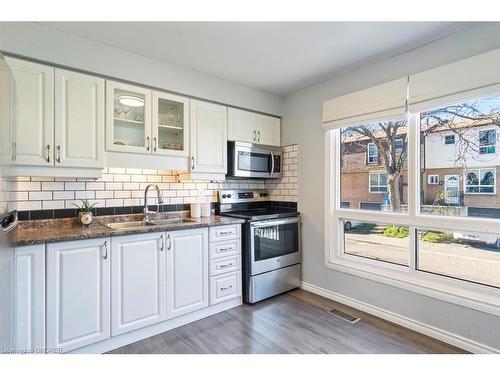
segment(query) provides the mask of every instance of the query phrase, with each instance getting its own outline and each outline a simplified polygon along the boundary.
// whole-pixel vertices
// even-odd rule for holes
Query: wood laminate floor
[[[301,290],[295,290],[251,306],[243,305],[232,309],[120,348],[109,353],[118,354],[135,354],[171,353],[208,354],[223,353],[246,354],[256,353],[269,354],[300,353],[464,353],[464,351],[429,337],[311,293]],[[329,312],[334,307],[361,317],[361,321],[351,324],[340,319]]]

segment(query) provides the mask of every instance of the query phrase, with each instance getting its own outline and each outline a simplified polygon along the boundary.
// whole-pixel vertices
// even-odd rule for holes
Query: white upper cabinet
[[[113,151],[146,154],[151,154],[152,141],[151,130],[151,90],[144,88],[111,81],[106,81],[106,147],[107,151]]]
[[[166,244],[167,260],[167,317],[168,319],[195,311],[208,306],[208,228],[202,228],[170,232],[167,232]]]
[[[224,179],[224,176],[227,171],[227,107],[215,104],[197,100],[190,100],[190,119],[191,123],[190,144],[190,170],[192,179],[196,179],[196,176],[211,180]]]
[[[165,233],[149,233],[129,236],[116,237],[112,238],[112,250],[111,254],[112,264],[111,299],[112,305],[112,336],[114,336],[166,320],[166,266]]]
[[[104,168],[104,80],[99,78],[66,70],[55,69],[55,166],[71,167]]]
[[[275,117],[263,115],[247,111],[232,108],[228,108],[228,140],[233,141],[238,141],[277,146],[281,146],[281,120]]]
[[[177,156],[189,156],[189,99],[185,97],[175,95],[157,91],[153,91],[152,133],[153,137],[152,150],[153,154]]]
[[[110,263],[109,238],[104,238],[48,244],[46,248],[47,275],[46,280],[46,323],[46,346],[52,348],[61,348],[64,352],[69,351],[110,338]]]
[[[54,107],[54,97],[53,93],[54,83],[54,68],[49,66],[12,58],[5,57],[11,72],[12,120],[12,163],[17,165],[46,166],[53,165]]]

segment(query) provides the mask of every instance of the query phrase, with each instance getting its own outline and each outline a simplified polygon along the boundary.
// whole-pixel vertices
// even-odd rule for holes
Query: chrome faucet
[[[151,221],[150,215],[153,214],[157,214],[159,211],[159,205],[164,203],[159,187],[155,184],[150,184],[145,188],[144,197],[144,206],[143,210],[144,216],[144,222],[148,223],[149,222]],[[147,201],[147,197],[148,191],[150,187],[154,187],[156,189],[158,201],[157,199],[157,210],[155,211],[149,211]]]

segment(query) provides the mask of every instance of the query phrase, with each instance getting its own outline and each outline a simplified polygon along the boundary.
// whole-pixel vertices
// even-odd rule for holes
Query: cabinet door
[[[14,345],[16,349],[20,350],[45,348],[45,245],[37,245],[31,246],[15,248],[14,254]]]
[[[197,100],[190,100],[191,122],[190,126],[191,130],[191,169],[193,172],[216,173],[227,173],[227,107]]]
[[[281,146],[281,131],[281,119],[269,116],[259,115],[259,125],[257,131],[257,140],[259,144],[262,144],[276,146]]]
[[[107,151],[114,151],[145,154],[150,154],[152,146],[151,131],[151,90],[140,87],[129,85],[111,81],[106,81],[106,147]]]
[[[228,140],[233,141],[238,141],[254,143],[257,142],[257,133],[259,126],[258,115],[254,113],[237,109],[232,108],[228,108]]]
[[[152,130],[153,136],[152,150],[153,154],[179,156],[189,156],[189,98],[183,97],[162,92],[154,91],[153,96]]]
[[[208,306],[208,228],[168,232],[166,240],[167,258],[167,318],[171,318],[195,311]]]
[[[99,168],[104,167],[104,80],[99,78],[79,73],[64,70],[56,69],[55,74],[55,165],[66,167]]]
[[[150,233],[112,238],[112,295],[111,299],[112,323],[112,336],[114,336],[166,320],[166,271],[164,241],[165,235],[161,233]]]
[[[54,68],[47,66],[8,57],[5,58],[11,70],[12,76],[11,84],[12,100],[12,138],[14,157],[14,163],[19,165],[42,166],[53,165],[53,159],[51,155],[53,144],[54,122],[54,102],[53,97],[54,75]]]
[[[110,338],[110,254],[108,253],[109,239],[105,238],[51,244],[47,244],[47,282],[46,286],[47,300],[47,326],[46,343],[47,347],[60,348],[64,351],[69,351]]]

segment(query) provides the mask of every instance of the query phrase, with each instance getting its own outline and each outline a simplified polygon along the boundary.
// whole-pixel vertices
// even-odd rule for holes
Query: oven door
[[[234,177],[281,178],[281,167],[282,153],[280,148],[270,147],[271,148],[255,146],[251,144],[240,143],[236,142],[234,148],[234,153],[232,156],[234,165],[232,167]]]
[[[300,217],[252,222],[250,222],[250,274],[255,275],[302,262],[301,261],[300,232]]]

